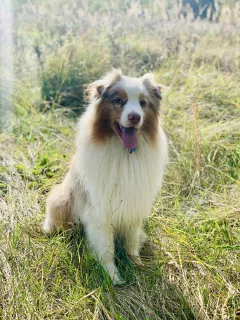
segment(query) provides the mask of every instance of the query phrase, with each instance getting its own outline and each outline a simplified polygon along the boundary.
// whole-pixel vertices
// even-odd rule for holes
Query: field
[[[112,6],[96,1],[39,1],[17,1],[14,8],[15,25],[14,32],[14,86],[12,126],[1,133],[0,140],[0,319],[122,319],[215,320],[240,319],[240,93],[240,29],[237,4],[225,5],[219,22],[177,20],[177,5],[171,1],[146,1],[146,5],[141,6],[136,2],[109,2]],[[126,255],[119,240],[116,254],[121,272],[126,281],[125,286],[113,287],[90,251],[83,232],[66,232],[47,238],[41,231],[46,196],[51,187],[63,178],[74,150],[74,139],[76,122],[84,107],[84,85],[98,78],[113,67],[120,67],[126,75],[138,76],[150,71],[154,73],[157,81],[165,86],[163,97],[163,121],[170,151],[170,159],[162,189],[153,206],[151,215],[145,226],[148,239],[141,252],[141,261],[131,261]]]

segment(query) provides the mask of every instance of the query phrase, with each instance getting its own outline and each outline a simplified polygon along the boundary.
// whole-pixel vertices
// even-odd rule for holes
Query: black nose
[[[142,117],[138,114],[133,112],[132,114],[131,112],[128,116],[128,120],[132,123],[131,124],[135,125],[139,123],[141,118]]]

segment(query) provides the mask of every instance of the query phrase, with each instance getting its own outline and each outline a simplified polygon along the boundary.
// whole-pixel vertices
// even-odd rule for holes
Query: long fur
[[[104,78],[89,86],[88,91],[90,103],[80,120],[78,126],[76,144],[76,154],[72,161],[70,168],[63,182],[52,190],[47,200],[47,210],[43,228],[46,233],[51,232],[58,228],[71,229],[80,220],[86,230],[89,242],[102,264],[109,273],[115,284],[121,281],[114,263],[114,238],[116,234],[121,233],[125,238],[127,252],[131,255],[138,255],[141,244],[142,233],[142,223],[150,213],[153,200],[161,185],[164,171],[167,160],[167,142],[160,121],[160,90],[151,75],[138,79],[123,77],[120,71],[114,71]],[[143,118],[143,122],[139,128],[137,148],[136,152],[131,153],[123,146],[112,125],[111,121],[124,121],[124,111],[116,107],[111,107],[111,103],[105,99],[114,86],[125,90],[130,102],[126,103],[125,112],[133,105],[137,90],[143,91],[148,102],[148,106],[141,111],[136,105]],[[100,129],[96,130],[97,125]]]

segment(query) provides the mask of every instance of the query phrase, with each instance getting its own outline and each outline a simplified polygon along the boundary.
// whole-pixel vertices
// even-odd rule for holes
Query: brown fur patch
[[[142,125],[141,129],[140,129],[144,136],[145,136],[154,144],[156,144],[157,140],[158,132],[159,119],[159,115],[158,111],[157,114],[151,107],[147,106],[146,107],[144,111],[145,112],[143,125]]]
[[[116,106],[112,101],[117,98],[122,99],[125,103],[127,100],[127,95],[125,89],[119,89],[115,90],[112,88],[105,96],[103,100],[99,103],[96,110],[95,117],[92,124],[92,138],[93,142],[98,143],[104,143],[115,134],[115,129],[114,124],[120,120],[121,115],[122,111],[121,107]]]
[[[122,75],[121,71],[116,69],[113,69],[112,71],[106,74],[103,78],[92,83],[87,86],[85,92],[85,98],[91,102],[100,98],[115,84],[121,79],[121,75]]]
[[[144,113],[144,120],[143,124],[141,128],[141,132],[154,144],[155,144],[157,140],[158,128],[160,113],[158,106],[159,104],[159,100],[157,106],[153,103],[151,98],[147,97],[142,93],[140,93],[139,98],[139,102],[141,101],[145,101],[146,103],[147,104],[143,107]]]
[[[162,98],[161,90],[161,86],[157,83],[155,82],[153,74],[146,74],[146,75],[142,77],[144,86],[147,88],[149,95],[150,99],[150,103],[149,106],[154,110],[152,111],[157,112],[159,111]]]
[[[119,96],[124,102],[127,101],[128,97],[126,91],[123,89],[118,89],[117,91],[117,95],[119,95]]]
[[[139,102],[142,101],[148,102],[147,101],[147,100],[144,94],[145,93],[140,93],[139,96]]]
[[[114,133],[111,124],[111,110],[112,106],[111,102],[101,101],[97,107],[94,119],[93,118],[92,129],[92,138],[93,142],[98,143],[102,143],[106,142],[107,138],[111,137]]]

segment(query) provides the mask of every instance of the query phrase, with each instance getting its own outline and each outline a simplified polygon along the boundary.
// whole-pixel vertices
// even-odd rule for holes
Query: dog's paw
[[[48,218],[45,218],[45,219],[42,225],[42,230],[45,235],[50,235],[55,231],[54,228]]]
[[[133,248],[135,247],[131,248],[128,248],[127,250],[127,254],[130,256],[134,257],[138,257],[139,255],[139,253],[138,248]]]
[[[114,286],[119,286],[124,284],[125,282],[120,276],[118,273],[115,273],[111,279]]]
[[[124,284],[124,281],[120,276],[118,272],[118,270],[114,264],[112,263],[110,263],[106,265],[105,268],[109,275],[112,281],[113,285],[120,285]]]

